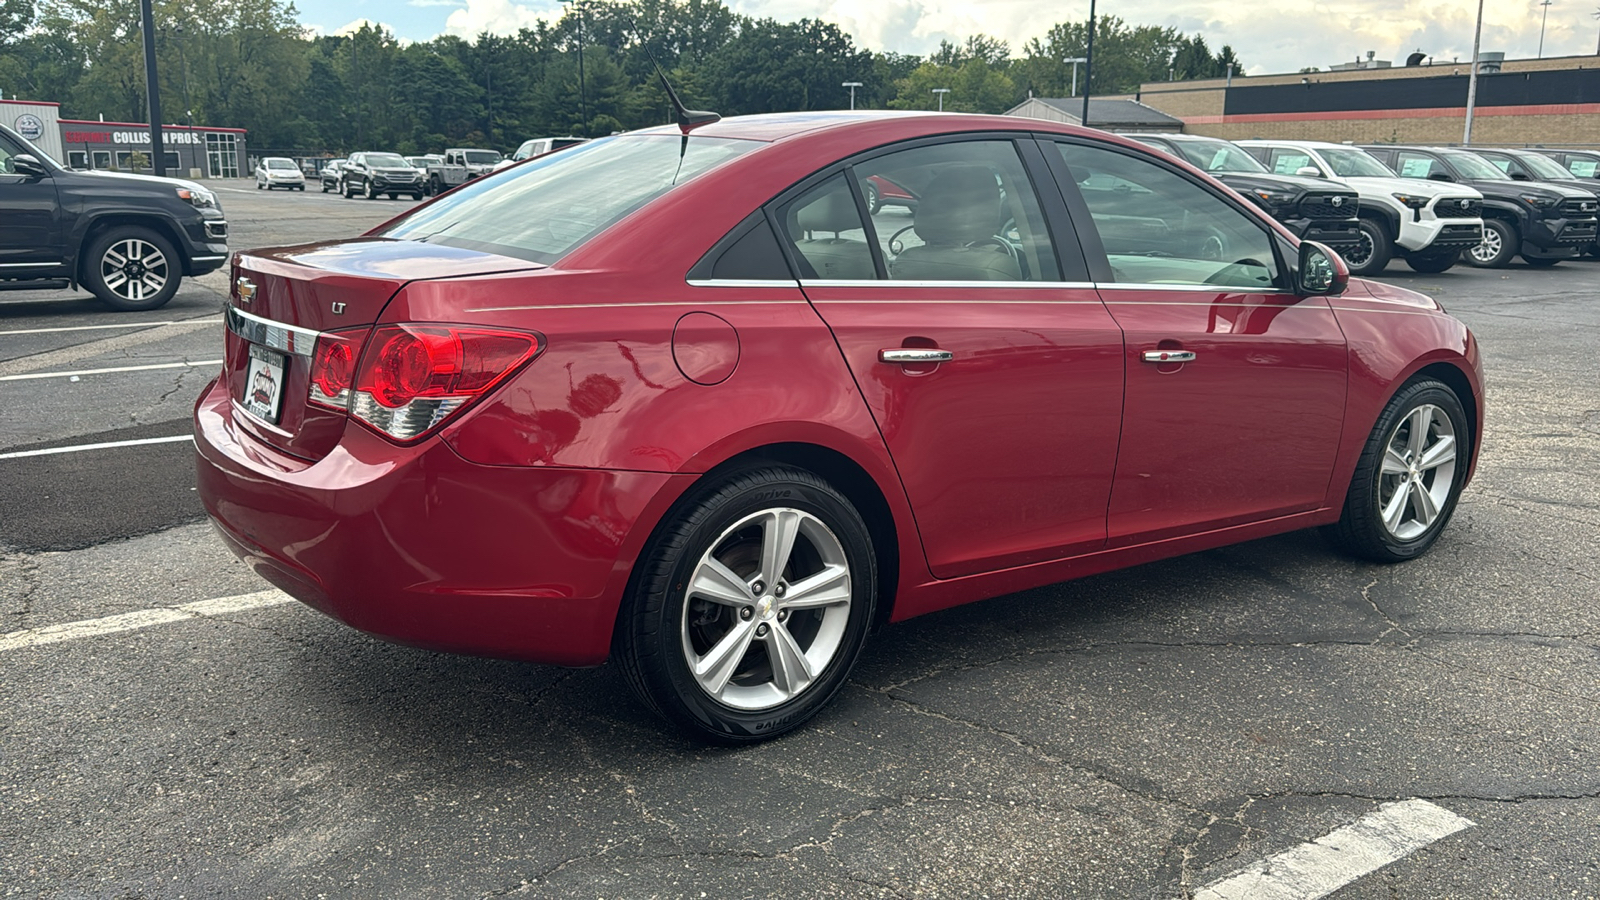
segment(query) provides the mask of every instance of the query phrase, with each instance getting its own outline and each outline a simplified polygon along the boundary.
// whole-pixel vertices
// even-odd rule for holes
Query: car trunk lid
[[[233,267],[224,376],[234,401],[234,422],[240,428],[281,451],[313,462],[330,452],[343,434],[346,413],[309,403],[310,370],[317,337],[321,332],[366,332],[377,321],[386,305],[408,281],[435,280],[544,268],[540,264],[469,250],[406,240],[365,238],[352,241],[253,251],[238,256]]]

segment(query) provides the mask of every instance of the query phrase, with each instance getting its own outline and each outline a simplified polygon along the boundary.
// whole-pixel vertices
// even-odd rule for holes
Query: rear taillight
[[[493,388],[541,350],[539,335],[527,332],[459,326],[406,324],[378,326],[365,336],[350,332],[321,334],[312,361],[310,402],[348,412],[359,421],[395,440],[410,441],[422,437]]]

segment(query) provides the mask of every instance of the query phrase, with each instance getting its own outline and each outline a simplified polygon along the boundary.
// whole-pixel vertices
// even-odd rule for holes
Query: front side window
[[[1014,144],[1006,140],[975,140],[919,147],[880,156],[854,166],[854,174],[873,211],[870,222],[891,280],[984,282],[1061,280],[1041,208]]]
[[[1058,142],[1057,147],[1087,205],[1106,252],[1115,282],[1151,285],[1199,285],[1247,289],[1272,289],[1277,286],[1279,270],[1271,236],[1262,223],[1180,174],[1144,159],[1097,147]]]
[[[1569,172],[1579,177],[1586,178],[1595,178],[1600,170],[1600,158],[1596,158],[1572,156],[1568,158],[1566,165]]]
[[[1320,170],[1320,168],[1309,153],[1295,149],[1273,148],[1270,153],[1271,161],[1271,171],[1277,174],[1297,174],[1300,169],[1309,167]]]
[[[554,262],[616,222],[679,185],[761,145],[752,141],[691,136],[685,141],[674,135],[627,135],[597,140],[478,178],[377,232],[381,236],[444,244],[548,264]]]
[[[1396,168],[1400,177],[1428,179],[1437,176],[1454,180],[1448,168],[1438,160],[1429,155],[1410,151],[1399,151],[1396,156]]]

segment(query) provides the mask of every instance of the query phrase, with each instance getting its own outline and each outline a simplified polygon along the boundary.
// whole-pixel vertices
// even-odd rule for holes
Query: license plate
[[[270,424],[277,424],[281,410],[286,364],[286,356],[253,344],[249,349],[249,362],[241,403],[250,414]]]

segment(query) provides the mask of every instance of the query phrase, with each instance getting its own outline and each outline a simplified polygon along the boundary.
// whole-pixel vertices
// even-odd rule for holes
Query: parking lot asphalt
[[[891,626],[869,643],[850,686],[807,729],[739,751],[695,747],[659,727],[609,667],[577,671],[442,655],[382,643],[297,605],[260,600],[169,615],[163,624],[42,641],[40,629],[256,593],[267,588],[221,547],[200,518],[188,445],[179,441],[10,459],[28,449],[184,436],[190,404],[218,365],[224,276],[195,280],[161,311],[119,316],[71,294],[0,294],[0,897],[1189,897],[1221,878],[1410,798],[1422,798],[1472,823],[1338,889],[1336,898],[1591,897],[1600,891],[1600,390],[1591,347],[1600,334],[1600,261],[1418,276],[1396,262],[1382,279],[1433,294],[1479,335],[1491,404],[1479,472],[1438,546],[1424,560],[1388,567],[1350,561],[1309,533],[1293,534],[1008,596]],[[253,191],[246,184],[222,194],[238,248],[354,235],[411,204]],[[1261,422],[1263,451],[1292,422]]]

